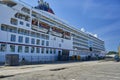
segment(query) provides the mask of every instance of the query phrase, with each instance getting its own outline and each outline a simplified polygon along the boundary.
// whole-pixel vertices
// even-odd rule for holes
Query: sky
[[[105,41],[105,45],[106,51],[118,51],[118,47],[120,43],[120,0],[43,0],[49,3],[50,7],[54,10],[55,14],[55,15],[64,20],[71,25],[73,25],[73,26],[81,29],[82,28],[86,29],[84,30],[86,31],[95,34],[97,34],[99,38]],[[39,0],[21,0],[33,6],[37,5],[37,1]]]

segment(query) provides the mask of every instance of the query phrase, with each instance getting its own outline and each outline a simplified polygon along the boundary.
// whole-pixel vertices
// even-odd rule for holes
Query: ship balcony
[[[9,7],[13,7],[14,6],[18,4],[11,0],[0,0],[0,4],[3,4]]]
[[[71,36],[65,35],[64,37],[67,39],[71,39]]]
[[[84,46],[73,45],[73,48],[77,48],[79,50],[85,50],[89,51],[89,48]]]
[[[32,25],[32,29],[38,31],[46,33],[48,32],[48,29],[46,29],[41,27],[35,26],[37,25]]]
[[[40,21],[52,26],[57,26],[53,23],[49,22],[48,21],[41,18]]]
[[[22,12],[29,15],[30,13],[30,9],[29,9],[25,7],[24,6],[21,10]]]
[[[53,31],[52,30],[51,34],[58,37],[62,37],[63,35],[60,33]]]
[[[14,25],[18,25],[18,20],[13,18],[12,17],[10,23]]]

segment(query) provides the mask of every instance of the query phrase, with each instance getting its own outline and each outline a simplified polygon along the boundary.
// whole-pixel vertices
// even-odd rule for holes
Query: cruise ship
[[[105,53],[105,50],[104,41],[93,35],[87,32],[81,30],[75,27],[70,25],[63,20],[57,17],[52,9],[48,3],[42,0],[38,0],[38,5],[34,7],[20,0],[19,1],[13,0],[0,0],[0,48],[0,62],[5,62],[7,57],[6,56],[10,54],[12,55],[18,55],[18,59],[17,58],[13,56],[13,58],[11,55],[13,61],[19,60],[17,61],[21,62],[23,60],[24,60],[28,62],[39,62],[56,61],[63,60],[61,61],[80,59],[78,60],[83,60],[88,57],[94,58],[99,57],[104,57]]]

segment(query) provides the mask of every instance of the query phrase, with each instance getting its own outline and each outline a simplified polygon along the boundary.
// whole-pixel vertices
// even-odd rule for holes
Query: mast
[[[38,0],[38,6],[34,7],[37,9],[46,11],[50,13],[54,14],[54,12],[50,6],[49,3],[45,2],[47,1],[42,0]]]

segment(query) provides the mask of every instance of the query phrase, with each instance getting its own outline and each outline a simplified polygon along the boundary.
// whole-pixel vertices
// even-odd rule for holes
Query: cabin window
[[[38,33],[37,32],[36,37],[40,38],[40,34]]]
[[[36,33],[35,32],[31,32],[31,36],[34,37],[36,37]]]
[[[1,30],[6,31],[7,31],[7,26],[6,26],[2,24],[1,26]]]
[[[31,40],[31,44],[35,44],[35,39],[32,38]]]
[[[23,7],[21,10],[26,13],[30,14],[30,10],[27,8]]]
[[[40,53],[40,48],[38,46],[36,49],[36,53]]]
[[[29,53],[29,47],[27,46],[25,46],[25,53]]]
[[[15,25],[19,24],[18,23],[17,19],[11,18],[11,24]]]
[[[24,25],[24,22],[22,21],[20,21],[20,25]]]
[[[38,45],[40,45],[40,40],[38,38],[36,41],[37,46]]]
[[[23,29],[18,29],[18,34],[25,34],[25,30]]]
[[[30,24],[28,23],[25,24],[27,25],[25,26],[30,27]]]
[[[49,41],[46,41],[46,46],[49,46]]]
[[[42,45],[44,45],[45,41],[43,39],[42,41]]]
[[[18,38],[18,42],[22,43],[23,41],[23,36],[19,36]]]
[[[11,41],[14,42],[16,41],[16,35],[11,35]]]
[[[10,45],[10,52],[15,52],[15,45]]]
[[[16,33],[17,31],[17,29],[13,27],[9,26],[8,29],[9,33],[10,32]]]
[[[41,48],[41,53],[43,54],[45,49],[43,48]]]
[[[43,33],[41,36],[42,39],[46,39],[46,37]]]
[[[26,37],[25,39],[25,43],[29,43],[29,37]]]
[[[28,36],[29,36],[29,31],[28,30],[24,30],[24,34]]]
[[[1,26],[1,30],[6,31],[12,32],[15,33],[17,32],[17,28],[10,26],[2,24]]]
[[[0,50],[1,52],[5,52],[7,48],[6,44],[0,44]]]
[[[30,21],[30,17],[27,15],[22,14],[20,13],[16,13],[15,16],[16,18],[21,19],[26,21]]]
[[[31,53],[34,53],[35,51],[35,47],[31,47]]]
[[[21,47],[23,46],[18,46],[18,53],[21,53],[23,48]]]

